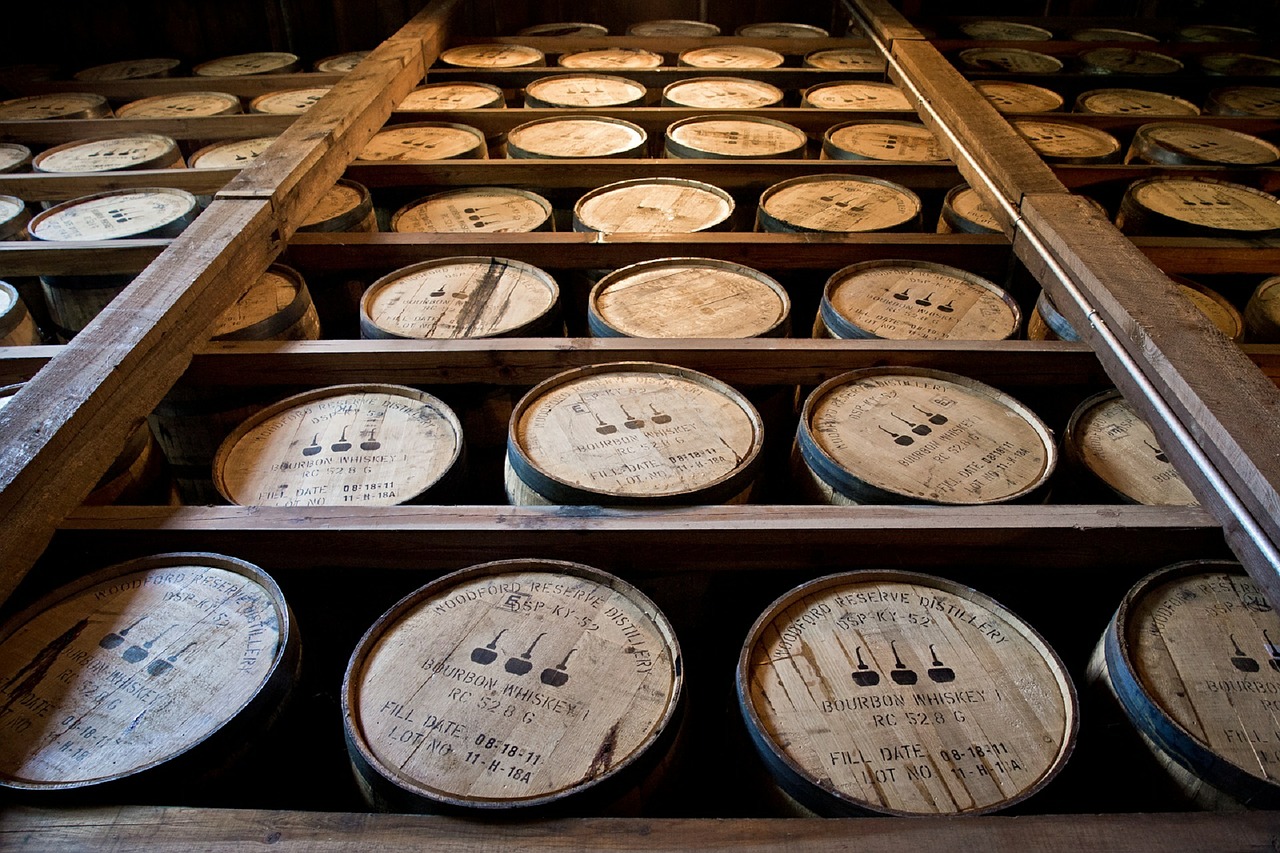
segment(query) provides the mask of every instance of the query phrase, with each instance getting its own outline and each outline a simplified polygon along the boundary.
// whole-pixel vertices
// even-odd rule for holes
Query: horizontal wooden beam
[[[344,75],[309,72],[218,77],[181,76],[166,78],[146,78],[88,83],[76,81],[33,81],[24,83],[17,87],[23,95],[33,95],[49,93],[91,91],[101,94],[113,102],[122,103],[146,97],[196,91],[219,91],[246,98],[283,90],[336,85]]]
[[[0,122],[0,140],[38,145],[60,144],[76,140],[131,133],[157,133],[181,140],[206,140],[210,142],[225,139],[273,136],[280,134],[296,120],[294,115],[239,114],[196,118],[142,119],[125,119],[115,118],[68,120],[14,121]]]

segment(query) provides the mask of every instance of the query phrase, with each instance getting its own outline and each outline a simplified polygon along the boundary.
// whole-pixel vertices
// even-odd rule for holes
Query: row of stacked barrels
[[[975,815],[1015,806],[1052,783],[1077,748],[1119,754],[1090,735],[1149,750],[1150,780],[1138,763],[1125,766],[1126,777],[1154,786],[1162,771],[1187,802],[1213,808],[1276,807],[1273,698],[1280,687],[1280,620],[1260,589],[1233,563],[1201,559],[1169,566],[1142,578],[1119,603],[1082,675],[1090,689],[1080,696],[1066,664],[1037,630],[992,597],[951,579],[901,570],[848,571],[816,578],[785,592],[762,611],[736,650],[736,711],[724,707],[713,756],[749,741],[759,759],[733,763],[763,806],[755,815]],[[676,629],[652,598],[614,574],[576,563],[525,558],[474,565],[431,580],[384,610],[353,647],[340,688],[343,734],[357,789],[377,809],[532,817],[541,814],[662,814],[688,774],[690,694],[731,672],[686,674]],[[116,802],[161,789],[176,803],[197,802],[249,763],[261,774],[260,750],[295,696],[326,689],[300,683],[301,627],[316,631],[307,611],[295,615],[276,581],[251,562],[209,553],[176,553],[145,557],[89,574],[41,598],[0,627],[0,669],[10,700],[0,724],[0,786],[35,803]],[[307,753],[341,752],[336,725],[306,743]],[[1094,720],[1079,738],[1082,709]]]

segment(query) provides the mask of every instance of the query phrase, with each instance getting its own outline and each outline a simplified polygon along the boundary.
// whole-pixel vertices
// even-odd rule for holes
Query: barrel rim
[[[1068,120],[1059,120],[1055,118],[1024,117],[1010,119],[1009,124],[1045,162],[1067,164],[1088,164],[1113,162],[1119,160],[1123,151],[1120,141],[1112,134],[1102,129]],[[1033,125],[1052,126],[1091,140],[1104,147],[1106,151],[1091,153],[1069,154],[1055,154],[1045,151],[1038,147],[1024,128]]]
[[[1123,29],[1114,27],[1101,26],[1097,27],[1087,27],[1077,30],[1073,30],[1069,35],[1071,41],[1127,41],[1147,43],[1157,43],[1161,41],[1158,37],[1136,30]],[[1105,38],[1096,38],[1095,34],[1106,34]],[[1082,34],[1088,33],[1089,37],[1081,38]],[[1112,35],[1120,36],[1112,39]]]
[[[357,204],[353,207],[342,211],[328,219],[312,222],[305,220],[298,226],[297,231],[303,233],[314,232],[314,233],[347,231],[374,213],[372,194],[364,184],[347,178],[339,178],[334,182],[334,187],[342,186],[354,190],[358,196]]]
[[[161,236],[172,236],[175,228],[179,233],[200,210],[198,201],[194,195],[184,190],[167,187],[137,187],[104,191],[74,198],[37,213],[28,223],[26,228],[28,236],[33,240],[48,242],[84,242],[71,240],[59,240],[40,237],[36,232],[39,226],[49,219],[82,204],[116,196],[152,194],[162,194],[175,196],[187,204],[186,210],[178,216],[145,231],[104,239],[131,239]]]
[[[21,325],[24,319],[30,316],[25,304],[16,288],[7,281],[0,280],[0,339],[11,333]],[[22,383],[0,387],[0,399],[11,395]],[[6,393],[11,388],[15,390]]]
[[[0,205],[9,205],[17,208],[16,212],[7,220],[0,221],[0,240],[23,239],[30,239],[26,229],[32,217],[30,207],[19,197],[10,195],[0,194]]]
[[[697,30],[693,33],[682,33],[682,37],[713,37],[721,35],[721,31],[718,26],[709,22],[686,19],[654,19],[634,23],[629,25],[626,31],[626,35],[644,37],[648,35],[641,30],[659,25],[665,28],[676,26]]]
[[[278,620],[280,640],[273,659],[257,689],[242,704],[215,726],[185,748],[133,770],[91,780],[67,783],[20,783],[0,772],[0,788],[30,791],[67,791],[126,780],[162,767],[192,753],[250,712],[268,714],[270,708],[256,708],[271,697],[265,696],[278,681],[294,675],[300,658],[300,639],[293,614],[277,582],[258,565],[238,558],[207,551],[178,551],[145,556],[114,564],[80,577],[47,593],[0,624],[0,644],[4,643],[18,630],[45,611],[107,580],[141,572],[177,567],[208,560],[209,566],[244,576],[264,589],[274,604]]]
[[[680,119],[671,123],[664,131],[664,145],[668,152],[681,159],[719,159],[731,161],[766,159],[803,159],[808,142],[808,136],[803,130],[791,124],[767,117],[741,113],[711,113]],[[719,121],[770,126],[799,140],[798,144],[777,153],[740,155],[714,152],[691,147],[673,138],[673,133],[686,126],[711,121]]]
[[[557,59],[557,66],[570,69],[586,71],[591,70],[639,70],[663,67],[665,61],[662,54],[642,48],[623,46],[586,48],[563,53]],[[642,65],[631,66],[621,65],[589,65],[585,66],[574,64],[583,55],[596,53],[605,54],[619,54],[637,57],[643,57],[647,62]]]
[[[137,140],[145,140],[158,142],[164,147],[161,152],[150,159],[125,166],[118,166],[99,171],[126,171],[146,169],[157,169],[178,168],[174,164],[181,161],[181,153],[176,139],[163,134],[147,131],[135,132],[123,131],[119,133],[99,135],[77,139],[50,147],[35,155],[31,162],[33,171],[51,173],[41,167],[43,162],[51,156],[80,147],[107,142]],[[73,172],[63,172],[53,171],[54,174],[76,174]],[[163,165],[155,165],[167,160]]]
[[[848,149],[840,148],[834,140],[834,135],[840,131],[859,126],[880,127],[884,126],[908,128],[913,131],[923,131],[941,147],[943,142],[923,122],[898,119],[856,119],[832,125],[823,133],[821,143],[823,153],[833,160],[846,160],[880,162],[895,162],[886,158],[870,157],[858,154]],[[928,163],[940,163],[949,162],[950,158],[945,156],[941,158],[925,160],[903,159],[896,162]]]
[[[731,498],[743,492],[754,479],[761,460],[764,430],[763,417],[741,391],[711,375],[680,366],[643,361],[594,364],[563,371],[537,384],[518,400],[508,421],[506,459],[517,477],[529,488],[545,497],[548,492],[560,492],[572,499],[552,501],[559,505],[636,506],[682,506]],[[616,495],[575,485],[537,467],[516,439],[518,425],[525,412],[546,394],[563,385],[602,374],[635,372],[667,374],[707,387],[736,404],[746,415],[753,432],[750,450],[730,472],[695,489],[652,495]]]
[[[783,101],[785,94],[781,89],[769,83],[745,77],[729,76],[700,76],[677,80],[666,85],[661,91],[661,98],[663,103],[673,106],[691,108],[697,108],[681,102],[671,101],[671,92],[692,85],[710,83],[724,85],[728,84],[737,85],[748,84],[774,98],[771,102],[757,106],[742,107],[733,109],[760,109],[776,106]],[[715,109],[731,109],[731,107],[718,107]]]
[[[1124,230],[1122,222],[1126,202],[1138,206],[1144,218],[1153,218],[1156,223],[1206,233],[1236,236],[1268,235],[1280,232],[1280,221],[1273,227],[1251,231],[1246,229],[1230,228],[1202,224],[1171,216],[1141,204],[1136,198],[1136,193],[1141,189],[1157,183],[1179,182],[1195,184],[1208,184],[1221,187],[1228,191],[1256,197],[1280,207],[1280,197],[1246,185],[1217,178],[1166,174],[1136,179],[1126,188],[1121,203],[1117,224]]]
[[[333,66],[341,64],[349,64],[353,57],[358,57],[352,66],[352,70],[370,54],[373,50],[356,50],[354,51],[347,51],[323,57],[315,61],[312,66],[314,71],[320,73],[338,73],[345,74],[351,71],[345,71],[335,70]]]
[[[350,657],[343,677],[340,706],[348,748],[356,751],[362,764],[377,773],[383,781],[401,788],[401,780],[410,783],[402,788],[412,795],[448,806],[467,809],[528,809],[548,805],[598,787],[639,763],[661,738],[671,724],[683,703],[684,671],[682,652],[673,626],[658,606],[638,588],[614,574],[578,562],[534,557],[492,561],[473,565],[445,574],[407,594],[380,615],[361,637]],[[646,614],[668,645],[673,667],[672,690],[665,708],[643,740],[630,754],[600,775],[580,785],[532,798],[509,800],[460,798],[430,789],[401,774],[387,775],[385,765],[373,754],[358,724],[357,679],[377,642],[400,620],[428,598],[473,579],[523,572],[557,573],[585,579],[625,595]]]
[[[250,324],[210,337],[211,341],[264,340],[271,339],[273,335],[290,327],[305,315],[312,306],[313,301],[304,278],[299,271],[290,266],[277,262],[270,265],[251,287],[255,287],[262,278],[273,274],[288,280],[296,285],[295,296],[288,305],[278,311]]]
[[[13,151],[19,158],[9,166],[0,169],[0,173],[15,172],[22,169],[31,163],[33,156],[31,149],[27,146],[21,143],[5,141],[0,143],[0,151],[6,150]]]
[[[865,233],[811,228],[795,225],[778,217],[766,210],[766,201],[779,192],[797,185],[822,181],[836,181],[873,184],[896,193],[904,194],[916,209],[910,217],[883,229],[873,229],[879,231],[919,230],[924,203],[913,190],[895,182],[871,176],[852,173],[822,173],[799,176],[783,180],[768,187],[762,192],[757,203],[758,216],[762,224],[778,227],[786,226],[778,230],[793,230],[797,232],[838,234],[843,233]]]
[[[1205,74],[1213,76],[1222,76],[1245,73],[1257,76],[1263,75],[1268,76],[1280,75],[1280,58],[1264,55],[1231,51],[1200,55],[1198,59],[1198,65]],[[1275,69],[1271,71],[1264,71],[1250,70],[1246,72],[1240,72],[1233,69],[1232,65],[1241,61],[1246,61],[1260,66]]]
[[[1054,779],[1066,764],[1075,748],[1079,730],[1080,714],[1078,693],[1067,668],[1055,650],[1032,625],[1006,606],[974,588],[950,579],[918,572],[894,569],[863,569],[826,575],[793,588],[774,599],[753,623],[741,648],[735,672],[735,692],[740,712],[758,750],[763,746],[771,752],[774,762],[787,770],[787,778],[778,782],[804,786],[795,791],[783,788],[805,804],[833,807],[842,813],[857,814],[875,813],[897,816],[912,816],[922,814],[986,814],[1014,806],[1040,791]],[[1014,797],[984,808],[961,812],[912,812],[874,806],[823,784],[812,777],[769,737],[754,703],[750,702],[750,654],[773,619],[794,602],[832,588],[861,582],[872,583],[885,581],[920,585],[970,600],[999,615],[1041,656],[1063,692],[1065,726],[1058,754],[1038,780]]]
[[[846,71],[853,74],[868,74],[879,73],[885,70],[886,63],[883,57],[875,47],[869,46],[854,45],[845,47],[832,47],[820,48],[809,52],[804,55],[801,62],[802,66],[808,68],[816,68],[821,70]],[[835,53],[865,55],[879,61],[872,62],[867,68],[857,69],[832,68],[831,64],[822,64],[819,58],[826,54]]]
[[[546,100],[533,92],[534,88],[544,84],[552,84],[567,80],[588,80],[624,86],[631,92],[631,96],[623,102],[594,105],[586,108],[617,108],[642,105],[648,91],[644,84],[623,76],[601,73],[585,70],[545,76],[531,81],[524,87],[525,106],[535,108],[583,108],[578,105],[558,103]]]
[[[830,38],[829,31],[819,26],[795,22],[779,21],[766,21],[743,24],[736,28],[734,32],[734,37],[755,38],[804,38],[808,37],[821,38]],[[751,30],[764,27],[785,28],[789,31],[783,35],[762,36],[751,34]]]
[[[0,120],[23,120],[2,115],[9,109],[25,103],[66,101],[70,99],[78,99],[81,105],[77,108],[55,118],[60,119],[82,117],[84,113],[96,114],[100,111],[106,111],[100,114],[109,115],[113,114],[105,96],[91,92],[53,92],[42,94],[23,96],[0,101]],[[29,120],[46,120],[38,118]]]
[[[1275,108],[1270,112],[1263,111],[1259,112],[1240,111],[1225,101],[1226,98],[1247,93],[1256,93],[1260,97],[1270,97],[1274,99],[1280,99],[1280,87],[1272,87],[1253,85],[1240,85],[1215,88],[1207,96],[1205,112],[1214,115],[1230,115],[1275,116],[1280,115],[1280,107]]]
[[[607,27],[599,24],[574,21],[576,22],[548,22],[532,25],[517,31],[516,36],[533,36],[548,37],[571,36],[607,36],[609,32]],[[573,32],[562,33],[557,31],[565,28],[574,28]]]
[[[605,232],[584,221],[581,216],[581,208],[585,203],[608,193],[646,185],[681,186],[691,187],[714,196],[727,203],[728,211],[724,217],[699,230],[703,231],[712,230],[730,221],[736,209],[735,201],[730,193],[713,185],[696,179],[659,176],[648,178],[634,178],[615,182],[590,190],[575,202],[573,210],[574,231],[583,230],[589,233],[624,233],[622,232]]]
[[[966,233],[993,234],[1002,234],[1003,232],[999,227],[991,228],[974,220],[963,217],[955,206],[955,200],[961,195],[967,192],[977,195],[977,191],[969,183],[961,183],[951,188],[944,197],[941,213],[942,219],[954,230]],[[985,202],[979,197],[980,202],[986,210]],[[995,218],[988,209],[988,214]],[[1019,307],[1019,317],[1021,312]]]
[[[1169,102],[1192,111],[1189,115],[1197,116],[1201,114],[1200,108],[1189,100],[1162,91],[1140,89],[1129,87],[1119,87],[1115,88],[1102,88],[1090,89],[1080,93],[1075,100],[1075,112],[1099,115],[1113,115],[1117,113],[1103,113],[1086,108],[1088,101],[1097,96],[1122,94],[1131,97],[1145,97]]]
[[[459,187],[431,194],[406,203],[393,214],[389,223],[389,230],[394,233],[436,233],[434,232],[399,232],[397,225],[402,215],[419,206],[452,196],[464,195],[479,190],[498,191],[524,197],[534,202],[546,212],[545,218],[534,230],[542,227],[551,221],[555,209],[546,198],[529,190],[511,187],[482,186],[480,187]]]
[[[648,144],[648,134],[641,126],[626,120],[604,116],[584,114],[539,118],[517,125],[509,130],[507,136],[508,157],[515,159],[539,159],[562,160],[587,159],[602,157],[619,159],[633,156],[637,154],[642,155]],[[516,145],[514,149],[525,153],[514,156],[510,153],[513,145],[512,138],[531,127],[560,122],[590,122],[618,126],[638,135],[638,141],[628,147],[616,153],[576,156],[569,156],[534,152]]]
[[[1251,28],[1231,26],[1219,24],[1201,24],[1186,25],[1175,31],[1175,40],[1193,42],[1210,42],[1221,41],[1217,39],[1193,38],[1193,36],[1207,31],[1219,34],[1225,33],[1229,34],[1231,40],[1253,40],[1259,37],[1257,32]]]

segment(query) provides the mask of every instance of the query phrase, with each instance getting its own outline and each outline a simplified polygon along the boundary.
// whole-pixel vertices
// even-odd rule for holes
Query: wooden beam
[[[235,115],[169,119],[121,119],[117,118],[66,120],[20,121],[0,122],[0,140],[39,145],[53,145],[71,141],[127,133],[157,133],[181,140],[214,140],[278,135],[294,123],[297,117],[287,115],[239,114]]]
[[[64,200],[90,194],[120,189],[146,188],[160,186],[187,191],[197,195],[212,195],[238,174],[239,169],[166,169],[67,174],[30,173],[0,175],[0,194],[16,196],[28,202]]]
[[[31,241],[26,242],[10,241],[0,242],[0,275],[9,276],[114,274],[139,272],[158,257],[172,241],[168,239],[141,239],[114,241],[89,241],[75,244]]]

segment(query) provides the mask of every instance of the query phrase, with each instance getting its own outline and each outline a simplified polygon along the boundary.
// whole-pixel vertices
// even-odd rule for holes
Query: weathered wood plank
[[[18,87],[21,94],[30,95],[58,92],[93,91],[116,103],[122,103],[147,97],[193,91],[220,91],[246,98],[280,90],[334,85],[342,79],[342,75],[307,72],[284,74],[254,75],[231,77],[200,77],[190,76],[163,78],[146,78],[88,83],[76,81],[51,81],[27,82]]]
[[[172,241],[167,239],[140,239],[113,241],[89,241],[75,244],[30,242],[0,242],[0,276],[12,276],[137,273],[155,259]]]
[[[557,108],[517,109],[491,108],[457,111],[395,110],[396,121],[443,121],[463,123],[479,129],[489,136],[507,132],[512,128],[527,122],[549,118],[590,115],[621,119],[644,128],[652,141],[661,142],[665,129],[675,121],[707,115],[707,109],[663,107],[595,108]],[[915,114],[908,111],[866,111],[776,107],[752,113],[793,125],[820,139],[825,130],[838,124],[855,120],[878,120],[915,121]]]
[[[1165,271],[1189,275],[1206,274],[1245,273],[1266,276],[1274,275],[1280,267],[1280,240],[1270,238],[1263,240],[1231,240],[1227,239],[1136,237],[1131,239],[1135,246],[1150,260]]]
[[[184,190],[199,195],[213,195],[239,172],[235,169],[168,169],[164,170],[138,170],[111,172],[70,174],[53,174],[31,173],[0,175],[0,194],[13,195],[28,201],[42,201],[63,200],[89,194],[113,190],[161,186]]]
[[[873,40],[879,40],[882,50],[891,45],[896,39],[923,39],[924,35],[896,8],[884,0],[842,0],[842,4],[868,31]]]
[[[0,122],[0,140],[40,145],[52,145],[71,141],[117,134],[150,132],[169,136],[179,140],[197,139],[210,141],[233,138],[247,138],[280,134],[296,120],[296,116],[256,114],[244,114],[195,118],[167,119],[121,119],[117,118],[73,120],[17,121]]]

